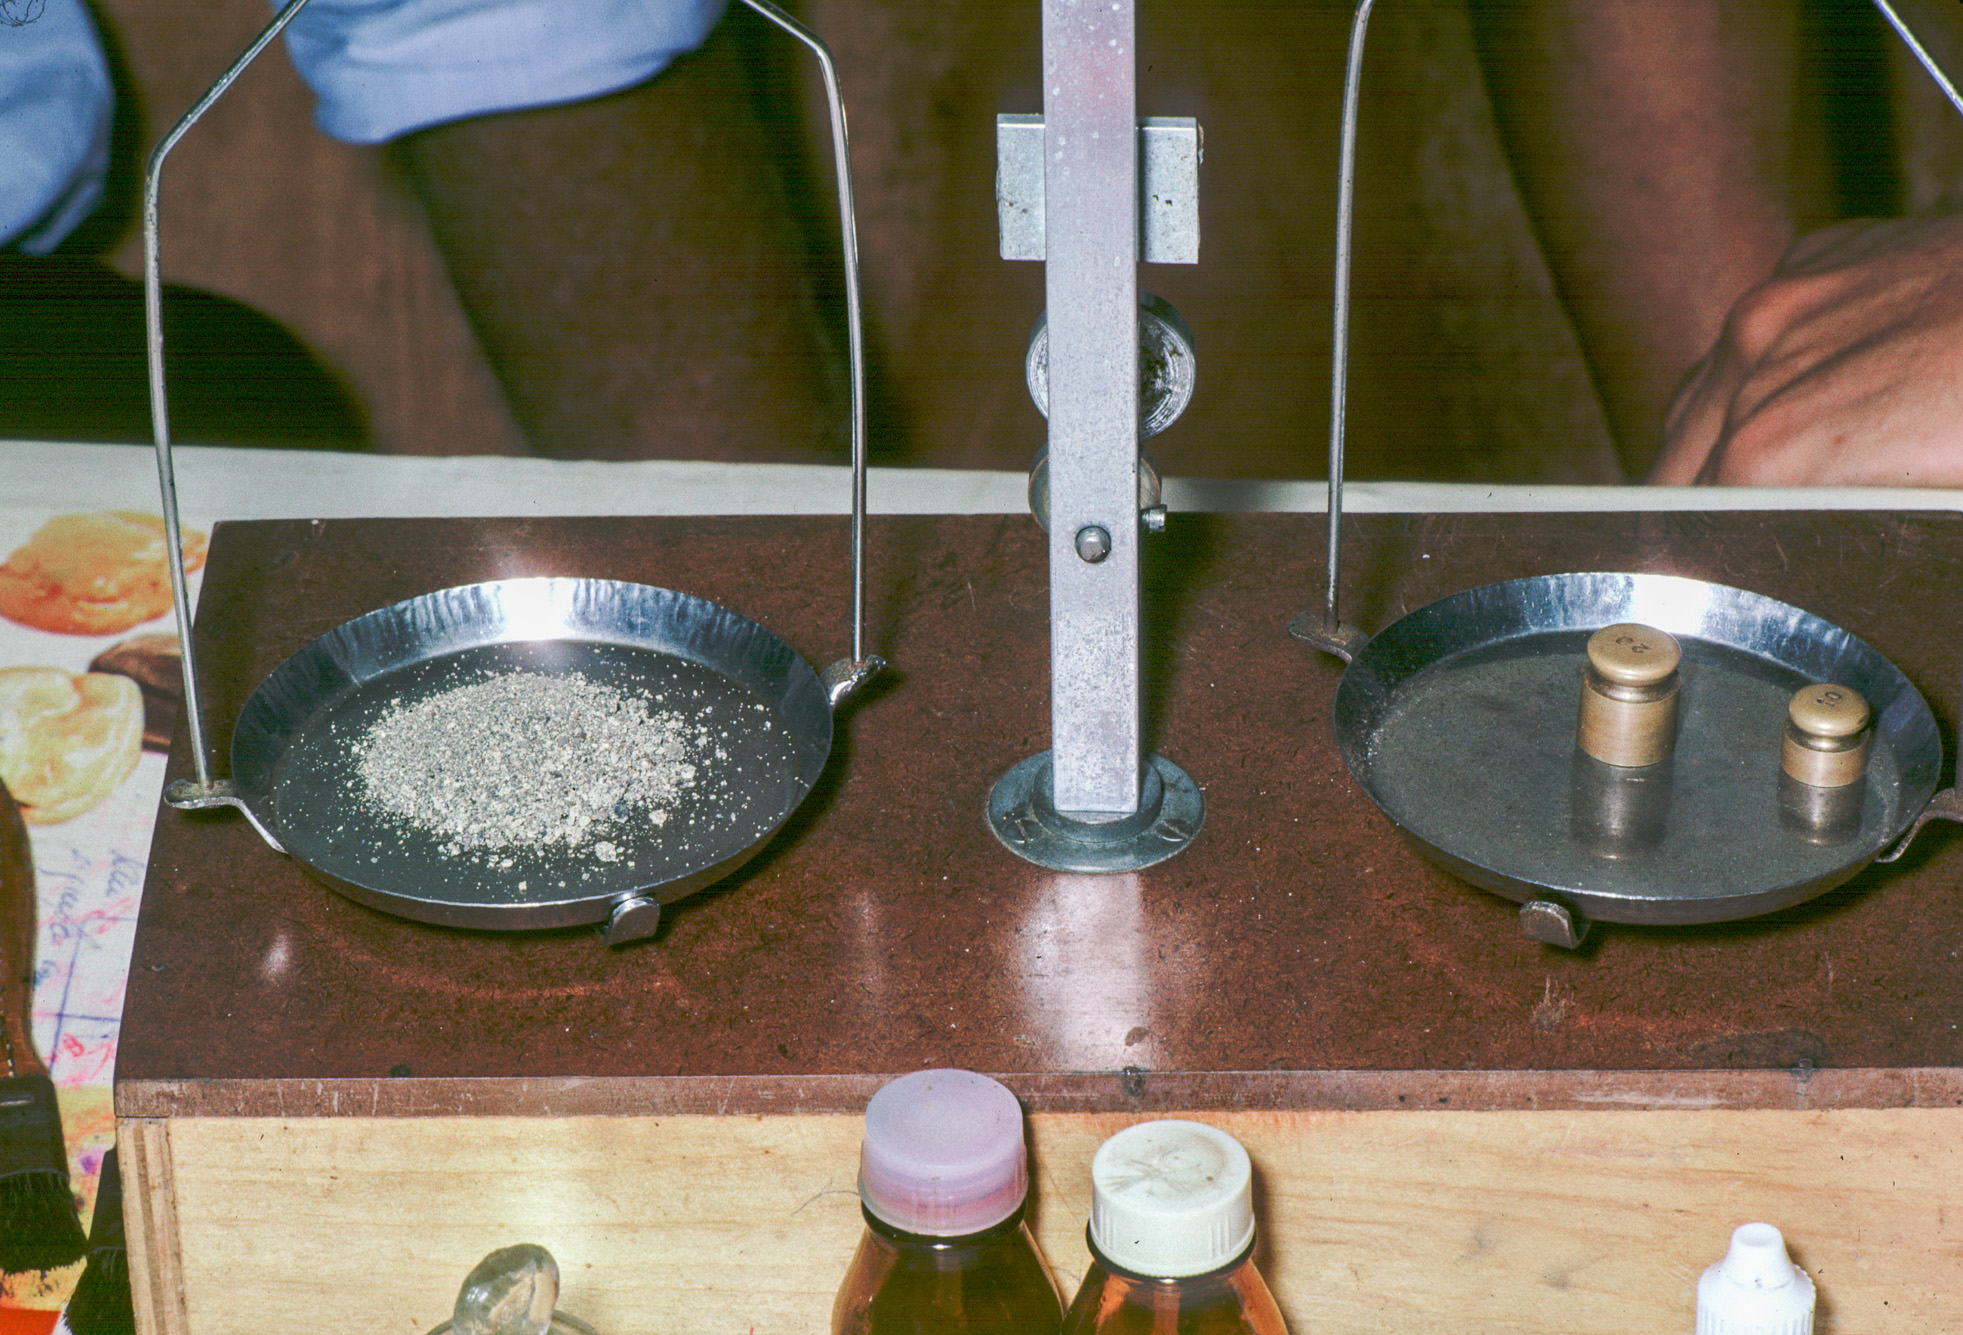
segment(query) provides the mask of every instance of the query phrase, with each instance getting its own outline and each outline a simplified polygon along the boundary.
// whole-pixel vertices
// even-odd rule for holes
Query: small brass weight
[[[1620,623],[1597,630],[1587,643],[1587,664],[1581,696],[1577,740],[1580,750],[1606,764],[1622,767],[1646,767],[1669,757],[1674,745],[1678,713],[1680,648],[1674,638],[1661,630],[1633,623]]]
[[[1861,694],[1846,686],[1826,682],[1801,689],[1792,698],[1782,744],[1782,770],[1793,779],[1815,788],[1837,788],[1853,784],[1864,778],[1873,731],[1870,708]]]
[[[1846,841],[1859,831],[1865,795],[1864,779],[1874,730],[1871,707],[1860,693],[1845,685],[1830,682],[1805,687],[1792,696],[1783,733],[1779,795],[1782,822],[1808,842],[1829,847]]]

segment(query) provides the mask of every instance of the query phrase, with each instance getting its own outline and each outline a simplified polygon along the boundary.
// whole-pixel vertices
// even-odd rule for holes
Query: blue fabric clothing
[[[291,58],[317,96],[316,122],[328,135],[353,143],[379,143],[430,125],[476,115],[582,100],[638,84],[707,39],[727,0],[313,0],[286,30]],[[54,249],[99,203],[106,175],[113,94],[103,49],[83,0],[0,0],[0,245],[39,255]]]
[[[0,244],[36,255],[50,251],[88,216],[100,199],[107,170],[112,103],[110,76],[100,42],[83,0],[0,0]]]
[[[377,143],[439,123],[494,112],[577,101],[636,85],[703,43],[723,11],[725,0],[312,0],[285,32],[292,60],[317,97],[316,122],[324,132],[350,143]]]

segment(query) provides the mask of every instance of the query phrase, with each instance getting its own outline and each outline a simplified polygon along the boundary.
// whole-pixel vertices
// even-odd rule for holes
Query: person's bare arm
[[[812,290],[812,257],[782,180],[778,147],[763,124],[747,44],[757,36],[750,15],[733,11],[704,47],[636,89],[586,102],[463,120],[408,135],[390,150],[422,201],[463,303],[532,445],[548,455],[594,458],[842,459],[846,436],[843,337],[829,339]]]
[[[1734,301],[1766,277],[1813,207],[1822,158],[1815,138],[1796,132],[1797,6],[1781,0],[1471,0],[1476,31],[1502,135],[1565,304],[1577,326],[1628,473],[1643,477],[1662,443],[1665,413],[1682,378],[1714,342]]]
[[[1845,224],[1808,237],[1793,248],[1775,277],[1738,304],[1716,346],[1687,383],[1669,418],[1668,443],[1651,480],[1661,483],[1892,485],[1963,485],[1963,217],[1948,216]]]
[[[1652,477],[1660,483],[1963,485],[1963,216],[1934,211],[1906,220],[1846,223],[1806,237],[1791,247],[1775,275],[1737,304],[1716,344],[1684,387],[1669,417],[1666,446]],[[1939,117],[1925,132],[1919,170],[1939,175],[1922,183],[1926,204],[1941,200],[1939,158],[1928,155],[1929,133],[1952,129],[1956,113],[1899,48],[1895,76],[1912,81],[1898,91],[1897,110],[1911,117]],[[1963,19],[1955,4],[1898,1],[1897,8],[1952,75],[1963,56]]]

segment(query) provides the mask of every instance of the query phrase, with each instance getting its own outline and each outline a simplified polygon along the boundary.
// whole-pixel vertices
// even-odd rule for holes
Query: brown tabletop
[[[1329,723],[1340,666],[1288,638],[1286,620],[1320,597],[1321,517],[1176,515],[1147,555],[1149,741],[1205,788],[1205,828],[1183,855],[1134,875],[1099,877],[1044,872],[1003,851],[981,819],[988,787],[1012,764],[1049,745],[1043,537],[1028,517],[888,518],[871,522],[870,639],[893,668],[846,711],[821,785],[755,861],[722,884],[668,909],[657,939],[608,950],[590,929],[504,936],[418,925],[349,903],[267,848],[237,815],[159,812],[117,1062],[122,1114],[351,1112],[386,1112],[857,1109],[880,1075],[938,1064],[1002,1073],[1035,1107],[1537,1105],[1620,1097],[1762,1104],[1829,1089],[1836,1102],[1963,1102],[1962,841],[1933,825],[1907,857],[1804,905],[1740,924],[1690,928],[1605,927],[1578,953],[1524,940],[1512,902],[1465,886],[1415,856],[1344,770]],[[198,623],[211,732],[223,740],[245,697],[279,660],[348,617],[449,584],[532,573],[617,578],[683,589],[756,618],[820,667],[848,648],[843,519],[244,522],[215,530]],[[1533,574],[1620,568],[1713,578],[1797,604],[1864,637],[1905,671],[1952,738],[1963,645],[1956,603],[1963,523],[1956,515],[1691,514],[1359,516],[1347,528],[1345,617],[1369,628],[1468,585]],[[181,727],[171,777],[190,772]]]

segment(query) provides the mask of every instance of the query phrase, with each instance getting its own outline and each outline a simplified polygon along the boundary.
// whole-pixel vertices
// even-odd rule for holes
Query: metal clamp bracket
[[[1198,174],[1202,155],[1202,134],[1197,121],[1190,118],[1147,117],[1138,119],[1139,223],[1139,260],[1150,263],[1197,264],[1199,252]],[[1002,114],[997,117],[997,198],[1001,259],[1044,261],[1047,257],[1044,154],[1045,124],[1042,115]]]

